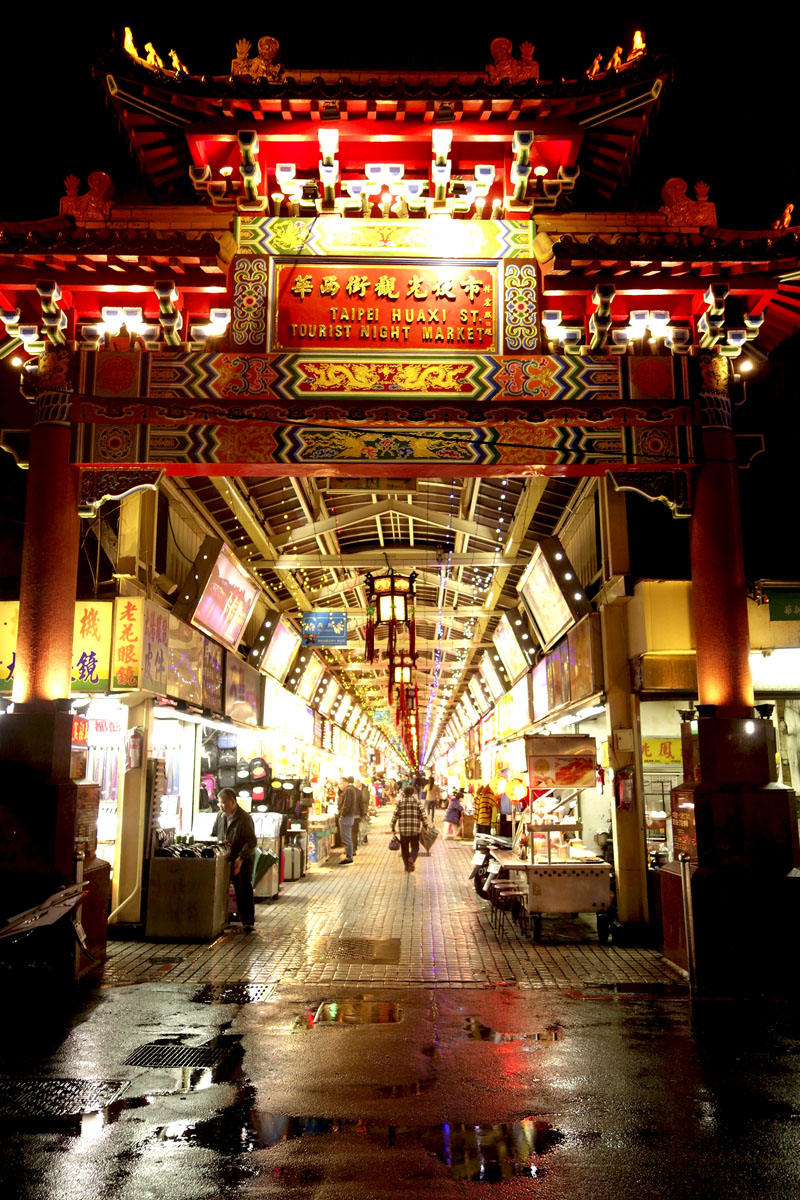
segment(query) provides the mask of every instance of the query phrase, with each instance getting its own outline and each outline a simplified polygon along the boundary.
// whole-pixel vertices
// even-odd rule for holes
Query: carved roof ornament
[[[265,36],[258,40],[258,54],[254,57],[250,58],[251,43],[244,38],[236,43],[236,57],[231,64],[231,76],[248,76],[255,81],[262,80],[277,81],[282,77],[283,67],[277,60],[280,50],[279,42],[271,36]]]
[[[664,205],[659,211],[664,214],[668,225],[707,226],[716,226],[717,221],[715,204],[708,200],[709,186],[701,181],[696,183],[694,189],[696,199],[692,200],[687,196],[688,188],[687,182],[680,178],[674,177],[667,180],[662,189],[661,196]]]
[[[784,208],[780,217],[772,224],[772,228],[776,230],[784,230],[789,228],[791,224],[794,207],[793,203],[788,203]]]
[[[93,172],[88,177],[89,191],[82,196],[78,195],[80,180],[76,175],[70,175],[65,180],[66,195],[59,201],[59,215],[70,216],[78,220],[106,220],[109,214],[113,190],[113,184],[109,176],[104,172]]]
[[[499,83],[505,80],[515,83],[539,79],[539,65],[533,58],[535,47],[531,42],[523,42],[520,47],[521,58],[518,60],[513,57],[513,43],[508,38],[496,38],[489,44],[493,62],[487,65],[486,72],[490,82]]]

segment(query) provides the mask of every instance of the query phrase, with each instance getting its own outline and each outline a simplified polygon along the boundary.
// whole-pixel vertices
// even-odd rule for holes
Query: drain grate
[[[114,1102],[129,1086],[129,1080],[89,1080],[42,1078],[0,1079],[0,1118],[26,1118],[65,1117],[102,1109]]]
[[[369,939],[336,934],[314,939],[307,954],[311,961],[336,960],[334,961],[367,964],[392,964],[400,962],[400,938]]]
[[[275,992],[277,984],[240,984],[207,985],[192,997],[193,1002],[209,1004],[242,1004],[263,1002],[269,999]]]
[[[182,956],[157,956],[148,959],[147,962],[154,965],[160,965],[164,964],[175,965],[183,963],[184,960]]]
[[[218,1066],[230,1051],[231,1045],[192,1047],[174,1044],[148,1043],[138,1048],[124,1060],[124,1065],[130,1065],[156,1068],[185,1067],[195,1067],[212,1068]]]

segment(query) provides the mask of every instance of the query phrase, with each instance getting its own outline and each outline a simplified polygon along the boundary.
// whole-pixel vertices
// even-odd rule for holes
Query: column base
[[[792,933],[800,921],[800,871],[794,869],[782,877],[770,878],[748,870],[713,870],[701,867],[693,874],[692,887],[697,955],[697,981],[699,990],[707,994],[740,995],[796,993],[796,966],[791,948]]]

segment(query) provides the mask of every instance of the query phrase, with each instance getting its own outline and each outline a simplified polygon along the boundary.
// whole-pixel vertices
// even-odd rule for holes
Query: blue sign
[[[347,615],[343,612],[327,611],[306,612],[301,614],[302,646],[333,647],[347,647]]]

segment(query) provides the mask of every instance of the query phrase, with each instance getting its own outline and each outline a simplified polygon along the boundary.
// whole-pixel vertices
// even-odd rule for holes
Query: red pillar
[[[37,398],[36,420],[31,433],[20,591],[20,605],[13,696],[15,706],[22,705],[29,711],[53,709],[55,701],[69,697],[75,601],[78,565],[80,522],[78,511],[78,471],[70,462],[70,396],[46,392]]]
[[[703,464],[697,472],[690,541],[699,703],[716,705],[719,717],[751,717],[754,698],[749,659],[750,646],[734,435],[732,431],[727,359],[718,355],[704,354],[697,360],[702,376],[700,396],[701,403]]]

